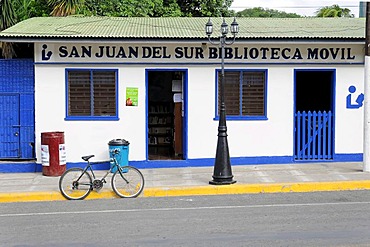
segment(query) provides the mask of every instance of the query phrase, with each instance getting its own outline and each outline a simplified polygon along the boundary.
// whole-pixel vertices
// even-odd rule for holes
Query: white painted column
[[[363,151],[363,171],[366,172],[370,172],[370,87],[370,56],[365,56],[365,68],[364,89],[364,130]]]
[[[370,63],[370,4],[368,1],[366,4],[366,15],[365,38],[365,66],[364,70],[365,74],[364,83],[364,129],[363,152],[363,172],[370,172],[370,111],[370,88],[369,90],[370,82],[370,73],[369,69]]]

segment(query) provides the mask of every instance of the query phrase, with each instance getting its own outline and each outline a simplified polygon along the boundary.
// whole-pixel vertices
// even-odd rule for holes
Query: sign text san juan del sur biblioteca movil
[[[57,53],[57,59],[68,59],[72,58],[77,59],[95,58],[96,59],[159,59],[163,60],[180,59],[209,60],[221,58],[221,48],[216,47],[184,46],[169,47],[165,46],[122,46],[106,45],[102,46],[82,45],[77,46],[73,45],[69,46],[65,45],[61,45],[49,51],[48,46],[44,43],[41,50],[41,60],[46,61],[55,56],[54,51]],[[234,60],[340,60],[355,60],[356,56],[351,47],[263,47],[265,46],[257,47],[238,47],[225,47],[225,59]]]

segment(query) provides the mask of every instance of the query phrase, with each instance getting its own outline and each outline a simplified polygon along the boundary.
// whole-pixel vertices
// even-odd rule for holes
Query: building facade
[[[135,166],[142,168],[160,167],[205,166],[213,165],[216,149],[219,112],[219,84],[221,53],[220,48],[209,43],[203,30],[206,18],[171,18],[162,20],[147,18],[94,18],[68,17],[63,18],[36,18],[25,21],[0,33],[0,40],[34,43],[34,56],[32,67],[34,74],[34,101],[28,100],[26,104],[34,110],[33,120],[34,135],[29,144],[34,150],[26,157],[19,157],[20,149],[11,155],[10,151],[3,150],[1,159],[13,159],[3,170],[16,171],[21,166],[16,159],[29,160],[31,169],[40,170],[42,157],[41,148],[41,133],[59,131],[64,133],[68,166],[80,165],[82,155],[95,154],[98,161],[109,160],[108,141],[123,138],[129,142],[129,160]],[[363,144],[364,40],[364,20],[351,19],[330,21],[302,18],[292,24],[286,20],[267,20],[243,18],[239,20],[241,31],[233,45],[225,47],[225,96],[229,147],[232,165],[310,162],[362,161]],[[3,76],[2,108],[7,109],[10,92],[7,88],[9,77]],[[2,114],[14,114],[15,110],[21,118],[26,112],[20,103]],[[3,136],[1,142],[5,150],[5,144],[9,138]],[[1,120],[12,132],[12,128],[7,121]],[[35,32],[24,32],[26,26]],[[19,135],[13,134],[20,143]]]

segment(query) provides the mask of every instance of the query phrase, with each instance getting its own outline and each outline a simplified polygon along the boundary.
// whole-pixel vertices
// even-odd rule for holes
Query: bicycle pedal
[[[105,179],[102,179],[103,184],[104,183],[107,183]]]

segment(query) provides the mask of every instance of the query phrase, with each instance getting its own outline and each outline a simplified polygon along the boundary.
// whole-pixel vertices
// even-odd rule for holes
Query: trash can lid
[[[123,139],[114,139],[108,142],[110,143],[107,144],[112,145],[121,145],[126,146],[130,144],[127,140]]]

